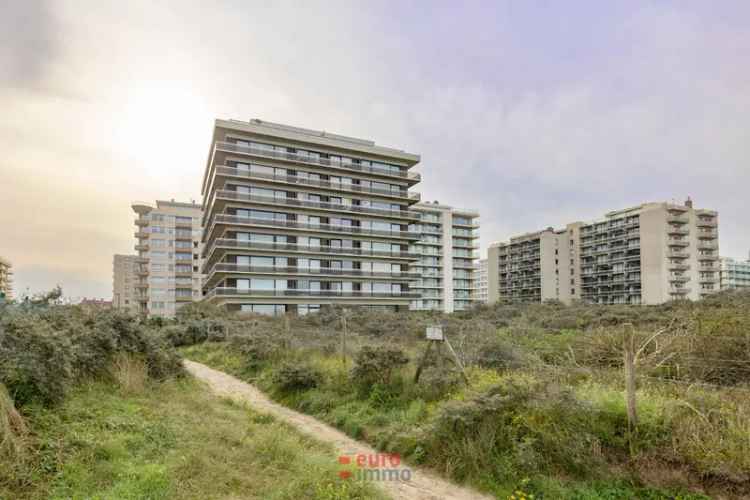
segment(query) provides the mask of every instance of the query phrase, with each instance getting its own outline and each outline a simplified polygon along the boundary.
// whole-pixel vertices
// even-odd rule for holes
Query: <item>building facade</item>
[[[413,231],[419,233],[420,239],[412,244],[411,251],[420,255],[420,259],[412,264],[411,269],[419,278],[414,287],[422,295],[411,302],[411,310],[438,310],[448,313],[469,308],[475,301],[476,278],[475,271],[478,259],[479,215],[477,211],[457,209],[435,203],[418,203],[412,208],[419,213],[419,221],[409,227]]]
[[[475,295],[477,301],[483,304],[488,303],[488,260],[485,258],[478,261],[475,273],[476,277],[476,290]]]
[[[120,255],[116,254],[113,258],[113,291],[112,306],[117,309],[125,309],[134,312],[138,312],[140,304],[136,296],[136,282],[138,279],[136,272],[140,265],[137,261],[138,256],[134,255]]]
[[[153,316],[174,317],[176,311],[186,303],[201,299],[202,280],[201,269],[201,232],[202,212],[198,204],[158,200],[155,205],[134,201],[132,208],[138,216],[135,221],[136,227],[136,260],[135,300],[137,304],[137,312]]]
[[[746,261],[738,261],[734,259],[723,256],[720,260],[720,287],[722,290],[729,289],[750,289],[750,259]]]
[[[509,243],[493,243],[488,252],[488,292],[490,303],[500,300],[514,302],[556,300],[568,303],[579,299],[589,303],[608,304],[657,304],[676,299],[698,299],[719,289],[718,245],[718,213],[711,210],[695,209],[690,199],[683,205],[668,203],[649,203],[608,213],[603,219],[590,223],[574,222],[559,230],[549,229],[512,238]]]
[[[408,190],[420,181],[419,175],[409,170],[419,162],[419,155],[380,146],[371,141],[261,121],[216,120],[203,183],[205,299],[230,309],[269,314],[295,313],[304,314],[327,304],[347,304],[405,310],[416,295],[410,285],[418,278],[410,269],[410,264],[419,257],[410,251],[410,245],[421,236],[408,228],[419,220],[419,214],[410,207],[419,200],[419,195]]]
[[[13,299],[13,273],[10,261],[0,256],[0,301],[9,301]]]

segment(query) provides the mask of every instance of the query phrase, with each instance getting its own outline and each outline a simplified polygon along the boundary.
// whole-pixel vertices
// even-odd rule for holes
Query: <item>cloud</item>
[[[25,0],[21,2],[5,2],[0,19],[0,31],[3,35],[3,42],[0,46],[0,80],[2,86],[25,87],[36,87],[44,82],[49,65],[55,60],[57,53],[58,32],[51,11],[49,2],[45,0]]]
[[[646,202],[693,196],[698,206],[720,210],[722,254],[745,255],[750,235],[741,228],[750,215],[745,191],[750,179],[750,68],[746,63],[750,39],[743,22],[750,10],[745,3],[714,5],[684,3],[612,2],[590,5],[468,2],[464,4],[391,2],[217,3],[135,1],[116,4],[81,1],[73,3],[26,3],[15,6],[0,22],[11,42],[0,50],[0,75],[12,83],[0,91],[1,176],[16,181],[0,183],[0,197],[16,209],[0,216],[1,227],[17,226],[17,212],[24,211],[24,224],[11,232],[12,242],[0,241],[0,251],[26,268],[41,260],[52,261],[47,288],[81,270],[81,288],[110,289],[111,254],[130,251],[134,242],[130,200],[197,197],[214,118],[258,118],[365,138],[422,154],[423,198],[481,211],[483,247],[517,233],[600,217],[607,211]],[[54,226],[70,227],[77,239],[92,245],[56,244],[44,235]]]

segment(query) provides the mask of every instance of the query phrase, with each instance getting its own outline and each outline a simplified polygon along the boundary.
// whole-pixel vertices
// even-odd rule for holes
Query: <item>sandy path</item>
[[[249,404],[255,410],[269,414],[292,425],[300,431],[318,440],[332,444],[341,455],[363,454],[368,455],[379,453],[375,449],[355,440],[310,416],[302,414],[273,402],[258,389],[227,374],[210,368],[202,364],[186,360],[184,362],[186,369],[197,378],[205,381],[215,393]],[[465,488],[454,485],[428,472],[410,466],[411,476],[410,481],[377,481],[376,483],[395,499],[423,500],[444,499],[469,500],[488,499],[492,498]]]

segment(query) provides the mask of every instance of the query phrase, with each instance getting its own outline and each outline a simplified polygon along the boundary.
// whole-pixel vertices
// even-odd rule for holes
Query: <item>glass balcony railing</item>
[[[215,296],[237,296],[242,297],[246,296],[263,297],[328,297],[351,298],[418,298],[422,297],[420,293],[410,291],[406,292],[402,291],[382,292],[358,291],[322,290],[293,289],[271,290],[259,290],[225,287],[218,287],[210,290],[206,296],[208,298]]]
[[[221,247],[260,250],[264,250],[301,253],[345,255],[368,256],[400,258],[405,258],[415,260],[419,258],[421,254],[404,251],[398,251],[376,250],[364,248],[346,247],[336,247],[325,245],[318,246],[302,245],[287,243],[274,243],[221,238],[214,241],[214,247]]]
[[[404,178],[418,182],[421,178],[420,174],[404,170],[393,170],[381,167],[356,163],[351,163],[335,161],[325,158],[319,158],[295,153],[276,151],[247,145],[240,145],[233,143],[218,141],[215,144],[215,149],[221,151],[245,154],[267,158],[277,159],[307,164],[324,166],[343,170],[361,172],[400,178]]]

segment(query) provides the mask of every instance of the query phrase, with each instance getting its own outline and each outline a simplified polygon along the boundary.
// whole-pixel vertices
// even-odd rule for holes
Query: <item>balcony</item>
[[[181,256],[175,255],[175,263],[180,264],[185,264],[192,263],[194,260],[191,254],[190,258],[186,256]]]
[[[141,231],[138,231],[134,233],[135,238],[140,239],[145,239],[149,238],[149,233]]]
[[[135,288],[141,289],[145,289],[149,286],[147,282],[137,282],[134,284]]]
[[[699,283],[704,283],[715,284],[719,282],[719,279],[716,277],[702,277],[698,279]]]
[[[687,224],[689,221],[688,217],[679,215],[668,215],[666,219],[668,223],[673,224]]]
[[[175,301],[179,303],[182,302],[190,302],[194,301],[192,295],[176,295],[175,297]]]
[[[700,250],[718,250],[718,243],[711,241],[705,242],[700,240],[697,244],[697,248]]]
[[[421,293],[415,292],[379,292],[357,291],[323,290],[310,290],[294,289],[272,290],[256,290],[225,287],[218,287],[209,291],[205,298],[221,296],[250,297],[315,297],[338,298],[379,298],[402,299],[422,298]]]
[[[144,218],[140,217],[135,219],[135,225],[140,226],[148,226],[150,222],[147,218]]]
[[[257,204],[262,204],[274,206],[283,206],[340,212],[348,212],[360,214],[368,214],[377,215],[415,220],[419,220],[419,213],[415,211],[392,210],[361,206],[340,204],[325,202],[302,200],[291,198],[280,198],[261,196],[236,192],[229,190],[217,190],[213,195],[216,199],[221,198],[228,200],[233,200]]]
[[[667,243],[669,247],[685,247],[689,246],[689,244],[688,240],[683,240],[669,239]]]
[[[134,246],[134,249],[137,251],[148,251],[149,249],[149,245],[144,243],[139,243]]]
[[[145,264],[149,263],[149,258],[144,256],[137,256],[135,260],[137,264]]]
[[[678,288],[672,287],[669,292],[670,294],[675,295],[686,295],[690,293],[691,289],[686,287],[682,287]]]
[[[149,270],[146,268],[142,268],[144,269],[137,269],[135,274],[139,276],[147,277],[149,274]]]
[[[252,156],[293,162],[308,165],[321,166],[344,171],[357,172],[404,179],[411,181],[415,183],[420,181],[421,177],[419,174],[405,170],[397,171],[375,166],[368,166],[355,163],[348,163],[335,161],[325,158],[317,158],[295,153],[267,150],[268,149],[251,146],[240,145],[233,143],[218,141],[215,144],[215,151],[235,153],[243,154]]]
[[[719,256],[717,255],[704,255],[698,254],[697,259],[700,261],[709,261],[707,260],[715,261],[719,260]]]
[[[422,254],[410,252],[377,250],[349,247],[315,246],[302,245],[282,243],[272,243],[221,238],[214,241],[214,247],[231,248],[266,251],[272,251],[296,253],[303,253],[321,255],[338,255],[369,256],[395,258],[403,258],[411,260],[419,259]]]
[[[344,192],[362,193],[390,197],[407,200],[411,202],[417,202],[421,200],[421,193],[409,192],[405,190],[392,190],[371,187],[348,183],[340,183],[323,180],[310,179],[297,176],[279,175],[256,172],[224,166],[217,166],[216,169],[217,174],[245,179],[252,179],[282,183],[294,186],[307,186],[332,190],[337,192],[346,191]]]
[[[313,224],[284,220],[275,220],[245,217],[228,214],[216,214],[213,219],[211,229],[217,224],[242,225],[256,227],[263,227],[289,229],[339,234],[348,234],[380,236],[410,240],[420,240],[420,234],[412,232],[392,230],[394,231],[371,229],[363,228],[359,226],[350,226],[326,224]]]
[[[669,279],[670,282],[680,282],[685,283],[691,280],[689,276],[670,276]]]
[[[674,250],[670,250],[668,251],[667,252],[667,256],[670,258],[687,258],[691,255],[690,254],[689,252],[678,251]]]
[[[695,224],[699,227],[717,228],[718,226],[718,222],[714,219],[710,219],[706,220],[702,219],[699,217]]]
[[[678,271],[686,271],[690,269],[690,266],[686,264],[678,264],[668,263],[667,268],[669,269],[667,270]]]
[[[388,278],[403,280],[415,280],[422,277],[421,273],[408,271],[398,272],[385,272],[367,271],[359,269],[329,268],[331,267],[307,268],[292,266],[261,266],[245,265],[233,263],[217,263],[211,267],[209,275],[220,273],[267,274],[294,275],[334,276],[359,277]]]
[[[668,234],[673,235],[682,235],[684,236],[689,235],[689,229],[685,228],[677,227],[670,226],[667,231]]]

